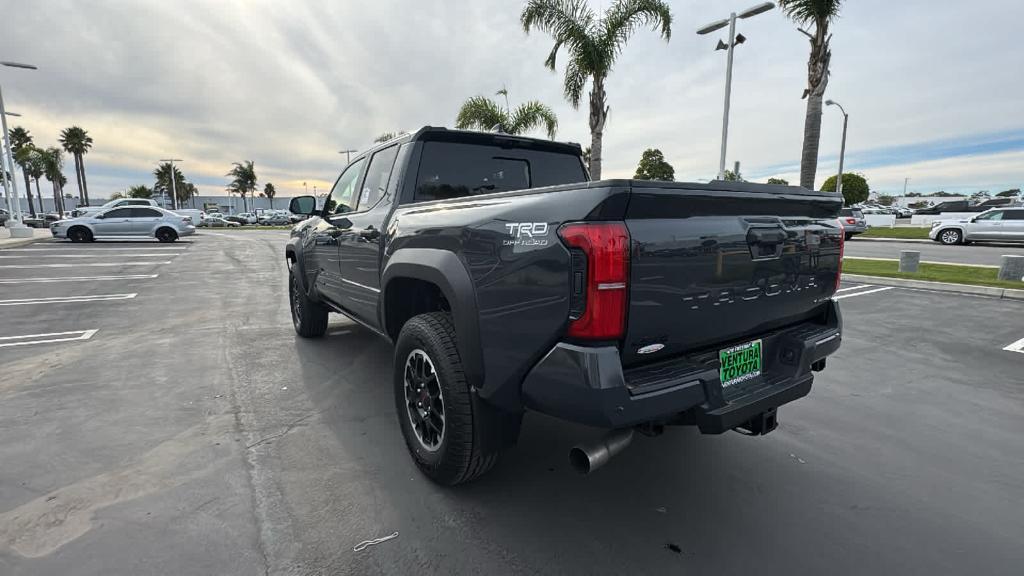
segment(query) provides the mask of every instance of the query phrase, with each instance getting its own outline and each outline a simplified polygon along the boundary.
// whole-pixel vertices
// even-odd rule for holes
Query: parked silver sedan
[[[89,242],[102,237],[146,236],[155,238],[161,242],[172,242],[183,236],[194,234],[195,228],[192,224],[191,218],[183,216],[161,208],[136,206],[115,208],[97,214],[54,222],[50,227],[52,235],[56,238],[66,238],[74,242]]]
[[[943,220],[933,222],[929,235],[931,239],[948,245],[953,244],[966,244],[977,241],[1008,242],[1024,242],[1024,208],[1007,208],[1003,209],[992,209],[967,219]]]

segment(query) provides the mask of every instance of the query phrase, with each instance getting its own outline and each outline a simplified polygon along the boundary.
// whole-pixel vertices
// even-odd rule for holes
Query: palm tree
[[[87,131],[77,126],[73,126],[62,130],[59,140],[64,150],[73,155],[75,163],[76,179],[79,192],[79,202],[87,205],[89,203],[84,164],[84,156],[92,146],[93,140],[88,134]]]
[[[156,180],[153,189],[154,193],[162,195],[172,199],[172,205],[177,205],[178,200],[185,192],[187,183],[182,173],[177,166],[173,166],[173,187],[172,184],[172,166],[170,162],[165,162],[158,165],[153,174]]]
[[[63,165],[63,157],[61,149],[55,147],[51,147],[41,152],[41,162],[44,168],[44,176],[51,182],[53,189],[54,209],[63,217],[63,207],[62,196],[63,198],[62,183],[65,180],[62,173]]]
[[[148,199],[152,197],[154,193],[153,189],[143,185],[137,185],[129,187],[123,195],[124,197]]]
[[[492,99],[482,96],[472,97],[465,101],[459,111],[456,122],[456,129],[476,129],[488,131],[497,128],[505,133],[515,135],[524,133],[540,125],[544,125],[548,137],[554,140],[557,129],[557,118],[552,110],[541,102],[534,100],[521,104],[513,113],[508,106],[507,89],[502,89],[495,94],[506,96],[506,105],[504,109]]]
[[[34,146],[26,149],[28,158],[26,166],[29,176],[35,181],[36,194],[39,204],[39,213],[44,212],[44,209],[40,187],[40,179],[44,177],[46,169],[45,158],[45,151],[39,149]]]
[[[638,27],[649,27],[667,40],[671,37],[672,14],[668,4],[662,0],[615,0],[600,18],[589,6],[587,0],[528,0],[521,16],[521,23],[527,34],[532,28],[547,33],[554,38],[555,43],[545,63],[548,68],[555,70],[557,52],[564,46],[569,54],[564,77],[564,95],[574,108],[578,107],[588,80],[591,82],[589,124],[592,139],[591,145],[590,174],[597,181],[601,176],[603,134],[609,111],[605,82],[619,54]]]
[[[257,178],[254,168],[254,161],[247,160],[240,163],[238,162],[233,163],[233,168],[225,175],[233,177],[232,181],[229,185],[228,189],[241,195],[243,202],[243,207],[244,211],[249,212],[245,199],[247,194],[254,199],[257,185]]]
[[[779,5],[786,15],[799,25],[807,27],[813,23],[814,29],[810,32],[798,27],[798,30],[809,38],[811,48],[808,63],[808,85],[803,94],[803,98],[807,98],[803,145],[801,161],[800,185],[813,190],[815,181],[820,138],[822,107],[822,102],[828,81],[831,54],[829,25],[839,16],[841,0],[779,0]]]
[[[265,184],[263,192],[261,193],[261,197],[267,198],[269,201],[271,211],[273,208],[273,200],[276,195],[276,187],[271,183],[269,182]]]
[[[30,160],[31,154],[34,149],[33,139],[28,130],[19,126],[12,128],[9,132],[10,142],[15,162],[21,167],[25,183],[26,195],[31,216],[35,219],[36,213],[31,189],[30,176],[29,171],[25,168]]]

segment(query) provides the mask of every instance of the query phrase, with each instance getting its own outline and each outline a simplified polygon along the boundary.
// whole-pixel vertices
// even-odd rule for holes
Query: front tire
[[[328,324],[328,310],[320,304],[310,299],[303,289],[299,281],[297,266],[292,265],[289,274],[289,299],[293,325],[297,334],[305,338],[318,338],[323,336],[326,332]]]
[[[93,242],[93,235],[89,229],[81,226],[76,226],[67,231],[67,236],[69,240],[74,243]]]
[[[496,424],[484,421],[485,415],[474,412],[469,382],[465,375],[450,314],[442,311],[415,316],[403,326],[396,344],[394,362],[394,395],[400,426],[409,452],[418,468],[430,479],[440,484],[451,486],[470,481],[490,470],[498,460],[498,451],[485,452],[478,441],[484,426]]]
[[[940,243],[947,245],[952,245],[961,244],[963,241],[963,233],[958,229],[952,228],[950,229],[942,230],[938,236]]]

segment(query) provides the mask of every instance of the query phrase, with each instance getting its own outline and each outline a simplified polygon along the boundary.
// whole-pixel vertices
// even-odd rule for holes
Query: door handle
[[[326,235],[332,238],[337,238],[342,235],[343,232],[344,231],[338,228],[332,228],[326,232]]]
[[[371,226],[365,229],[364,229],[359,232],[360,237],[367,240],[374,240],[380,237],[380,231],[378,231]]]

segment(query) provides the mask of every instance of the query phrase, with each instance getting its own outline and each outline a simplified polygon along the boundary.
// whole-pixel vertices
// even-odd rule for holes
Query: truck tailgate
[[[841,254],[842,232],[835,218],[843,203],[838,195],[809,191],[801,188],[729,183],[727,190],[717,189],[715,182],[705,186],[635,182],[625,217],[632,244],[631,252],[628,315],[622,358],[624,365],[638,364],[667,356],[750,340],[767,331],[816,317],[837,288]]]

